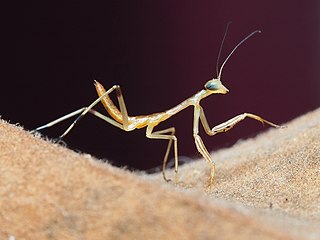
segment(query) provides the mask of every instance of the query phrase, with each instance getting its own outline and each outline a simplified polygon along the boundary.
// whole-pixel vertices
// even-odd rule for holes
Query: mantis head
[[[214,78],[208,81],[205,85],[205,90],[209,91],[210,93],[225,94],[229,92],[229,90],[222,84],[221,79],[222,70],[226,63],[238,47],[241,45],[248,39],[252,36],[257,33],[261,33],[260,29],[253,32],[248,35],[235,46],[221,65],[220,70],[218,68],[219,59],[221,54],[222,47],[227,34],[228,28],[230,24],[230,22],[227,26],[221,45],[218,55],[217,62],[217,78]]]
[[[206,86],[204,86],[207,91],[214,93],[223,94],[225,94],[230,91],[223,85],[219,78],[215,79],[213,79],[208,81],[205,85]]]

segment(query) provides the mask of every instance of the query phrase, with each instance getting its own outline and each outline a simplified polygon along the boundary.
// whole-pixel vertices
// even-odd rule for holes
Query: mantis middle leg
[[[175,168],[175,172],[177,177],[178,169],[178,150],[177,137],[173,134],[175,134],[175,128],[173,127],[159,131],[153,132],[153,126],[149,125],[148,127],[147,125],[146,137],[150,138],[151,139],[162,139],[169,140],[166,152],[164,157],[162,169],[162,172],[164,180],[169,181],[171,180],[169,179],[167,179],[165,173],[166,166],[168,158],[172,144],[172,140],[174,143],[174,150]]]

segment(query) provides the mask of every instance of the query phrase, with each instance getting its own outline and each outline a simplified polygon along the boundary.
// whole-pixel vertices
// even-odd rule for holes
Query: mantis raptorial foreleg
[[[168,158],[172,144],[172,140],[174,143],[174,150],[175,168],[176,178],[177,180],[178,166],[178,150],[177,139],[175,135],[175,128],[173,127],[159,131],[153,132],[152,133],[153,129],[152,125],[147,127],[146,135],[148,138],[153,139],[162,139],[169,140],[166,152],[164,157],[162,169],[163,178],[167,181],[170,181],[170,179],[167,179],[165,173],[166,166]],[[165,134],[168,133],[169,133],[169,135]]]
[[[198,134],[199,134],[199,119],[203,111],[202,107],[198,104],[196,104],[194,110],[194,117],[193,130],[193,134],[195,142],[196,147],[198,151],[206,160],[210,165],[211,166],[210,177],[210,189],[212,188],[213,184],[214,177],[215,173],[215,164],[210,154],[206,148],[201,138]]]
[[[201,154],[207,161],[210,165],[211,169],[210,174],[210,189],[212,188],[213,184],[213,182],[215,174],[215,162],[213,161],[211,156],[205,146],[200,136],[196,134],[194,134],[195,143],[197,148],[198,152],[202,153]]]
[[[210,128],[203,109],[200,105],[196,105],[194,112],[194,122],[193,133],[197,149],[201,154],[207,161],[211,165],[210,182],[210,188],[212,187],[215,173],[215,164],[211,156],[205,146],[201,138],[198,134],[199,120],[200,119],[206,133],[210,136],[212,136],[218,133],[225,132],[229,130],[234,127],[238,123],[246,118],[251,118],[265,124],[265,123],[277,128],[282,127],[266,120],[255,114],[247,113],[240,114],[212,128]]]
[[[218,133],[229,131],[231,129],[237,124],[246,118],[250,118],[259,121],[263,124],[267,124],[277,128],[279,128],[283,127],[266,120],[257,115],[249,113],[243,113],[236,116],[216,126],[211,129],[210,128],[206,118],[203,110],[201,106],[200,115],[201,122],[204,128],[206,133],[210,136],[212,136]]]

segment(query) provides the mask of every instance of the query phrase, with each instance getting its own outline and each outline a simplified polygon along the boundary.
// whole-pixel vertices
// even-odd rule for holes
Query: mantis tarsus
[[[169,141],[163,161],[162,170],[163,178],[169,182],[165,174],[166,165],[172,144],[173,143],[175,166],[175,173],[178,174],[178,145],[174,127],[169,128],[159,131],[153,131],[157,125],[190,106],[194,106],[193,135],[196,147],[201,154],[211,166],[210,181],[210,189],[212,188],[215,174],[215,164],[212,158],[199,135],[199,123],[200,121],[206,133],[210,136],[212,136],[218,133],[225,132],[229,130],[238,123],[246,118],[250,118],[270,125],[274,127],[280,127],[280,126],[266,120],[257,115],[249,113],[244,113],[236,116],[227,121],[212,128],[210,128],[203,109],[200,105],[201,100],[213,94],[226,94],[229,90],[221,83],[221,76],[223,68],[226,63],[237,48],[248,39],[255,34],[261,32],[257,30],[248,35],[234,47],[222,64],[218,70],[218,63],[223,43],[225,39],[227,31],[226,29],[219,52],[217,63],[217,77],[206,82],[203,89],[184,101],[172,108],[163,112],[156,113],[148,115],[136,116],[129,116],[127,112],[126,105],[119,85],[115,85],[107,90],[102,86],[99,82],[95,81],[95,87],[99,97],[87,107],[81,108],[33,130],[38,131],[42,129],[50,127],[58,123],[74,116],[79,115],[76,119],[59,138],[66,136],[79,120],[88,113],[90,113],[99,118],[125,131],[129,131],[146,127],[146,137],[152,139],[164,139]],[[106,116],[92,108],[100,102],[102,103],[110,116]],[[119,104],[119,108],[115,105],[109,96],[114,91],[116,91],[117,99]]]

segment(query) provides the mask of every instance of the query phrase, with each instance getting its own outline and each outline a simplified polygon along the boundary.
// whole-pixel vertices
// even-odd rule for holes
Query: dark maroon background
[[[122,86],[129,114],[134,115],[147,114],[168,109],[200,90],[208,79],[216,76],[215,67],[221,41],[227,22],[232,21],[222,54],[221,62],[241,39],[254,30],[261,29],[263,34],[255,36],[238,49],[223,70],[222,82],[231,90],[227,95],[210,96],[202,102],[211,127],[243,112],[253,112],[277,123],[283,123],[320,106],[320,28],[319,1],[184,1],[146,1],[103,1],[94,3],[87,1],[67,1],[63,4],[42,2],[22,3],[3,8],[6,12],[2,37],[5,41],[3,53],[6,63],[1,82],[0,106],[2,118],[19,123],[29,130],[71,111],[87,105],[97,97],[92,83],[95,78],[109,88],[115,83]],[[64,139],[70,147],[110,160],[117,165],[127,165],[134,168],[147,169],[161,164],[167,143],[163,141],[146,139],[144,129],[128,133],[119,130],[89,115]],[[176,125],[179,142],[179,154],[191,157],[198,156],[192,137],[193,112],[192,107],[159,126],[157,130]],[[264,128],[258,123],[248,119],[228,133],[208,138],[201,128],[201,135],[209,151],[230,146],[239,139],[253,136]],[[57,137],[68,126],[69,122],[42,132],[51,137]]]

